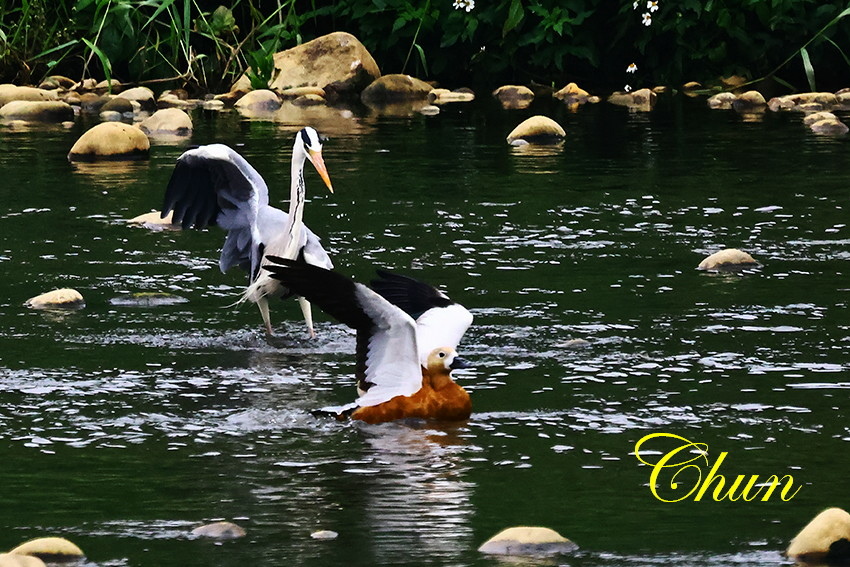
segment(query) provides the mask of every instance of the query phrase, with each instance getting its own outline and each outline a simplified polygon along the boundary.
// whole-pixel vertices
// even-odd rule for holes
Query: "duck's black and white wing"
[[[421,369],[418,356],[416,323],[409,315],[366,286],[335,272],[303,263],[270,256],[263,267],[295,294],[302,296],[342,323],[357,330],[357,345],[356,349],[358,385],[363,393],[357,401],[358,406],[377,405],[398,396],[409,396],[421,389]]]
[[[424,366],[430,352],[436,348],[449,346],[456,349],[466,331],[472,323],[474,317],[466,308],[450,299],[446,294],[426,283],[411,277],[395,274],[382,270],[378,270],[378,278],[370,283],[371,287],[384,298],[404,311],[415,320],[417,329],[417,339],[420,363]]]
[[[284,221],[287,213],[268,206],[269,199],[267,185],[258,172],[236,151],[224,144],[211,144],[188,150],[179,157],[167,187],[162,212],[163,217],[173,210],[173,222],[185,228],[203,228],[210,225],[217,225],[228,231],[220,259],[220,268],[224,271],[235,265],[240,265],[254,273],[259,265],[261,255],[262,233],[270,228],[263,225]]]

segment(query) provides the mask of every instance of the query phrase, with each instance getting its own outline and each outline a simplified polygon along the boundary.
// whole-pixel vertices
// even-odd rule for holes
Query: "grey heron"
[[[291,157],[291,193],[288,213],[270,205],[267,185],[258,172],[236,151],[224,144],[210,144],[188,150],[179,157],[167,187],[161,215],[164,219],[173,209],[173,222],[185,228],[200,228],[216,224],[227,232],[218,265],[223,273],[237,264],[249,273],[249,285],[237,302],[251,301],[258,305],[268,334],[273,335],[269,312],[268,297],[287,297],[291,293],[263,268],[263,259],[269,254],[329,269],[333,269],[333,263],[316,235],[303,222],[305,198],[304,165],[309,159],[332,194],[333,190],[322,155],[322,140],[313,128],[305,127],[296,134]],[[311,337],[315,337],[310,303],[299,295],[298,300]]]
[[[471,411],[470,395],[451,378],[452,369],[465,367],[465,362],[457,356],[455,348],[474,318],[468,310],[428,284],[415,279],[379,271],[379,278],[371,282],[371,288],[333,271],[268,255],[265,268],[286,287],[310,300],[336,319],[357,331],[356,346],[356,373],[359,396],[351,405],[323,410],[339,417],[345,416],[373,423],[405,418],[423,418],[455,421],[468,418]]]

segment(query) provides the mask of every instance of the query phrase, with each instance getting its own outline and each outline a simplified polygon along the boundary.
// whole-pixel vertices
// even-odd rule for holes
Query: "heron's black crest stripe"
[[[309,148],[311,146],[311,142],[308,134],[306,129],[302,129],[300,132],[301,137],[303,142],[305,146]]]

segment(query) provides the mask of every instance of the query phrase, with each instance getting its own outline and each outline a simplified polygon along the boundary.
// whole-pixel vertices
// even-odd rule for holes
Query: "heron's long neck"
[[[287,258],[295,259],[300,241],[301,232],[303,229],[303,214],[305,199],[305,185],[303,176],[304,166],[306,159],[303,150],[299,151],[294,148],[291,165],[291,189],[288,224],[287,229],[289,236],[287,248],[285,254]]]

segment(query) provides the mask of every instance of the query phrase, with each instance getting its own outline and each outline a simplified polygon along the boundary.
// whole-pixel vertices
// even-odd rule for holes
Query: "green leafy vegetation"
[[[708,82],[720,76],[736,74],[752,79],[767,77],[794,89],[850,85],[850,59],[847,54],[850,37],[850,3],[812,0],[659,0],[651,15],[651,26],[640,16],[648,10],[647,2],[608,2],[601,0],[346,0],[321,4],[311,0],[234,0],[229,2],[196,0],[24,0],[0,5],[0,81],[37,82],[49,74],[65,74],[76,79],[91,76],[131,82],[174,82],[199,90],[223,90],[246,70],[255,88],[272,80],[274,52],[333,31],[347,31],[360,38],[386,73],[404,72],[450,84],[486,84],[536,81],[547,84],[575,80],[602,87],[621,86],[624,69],[633,62],[640,70],[635,83],[675,85],[690,79]]]

